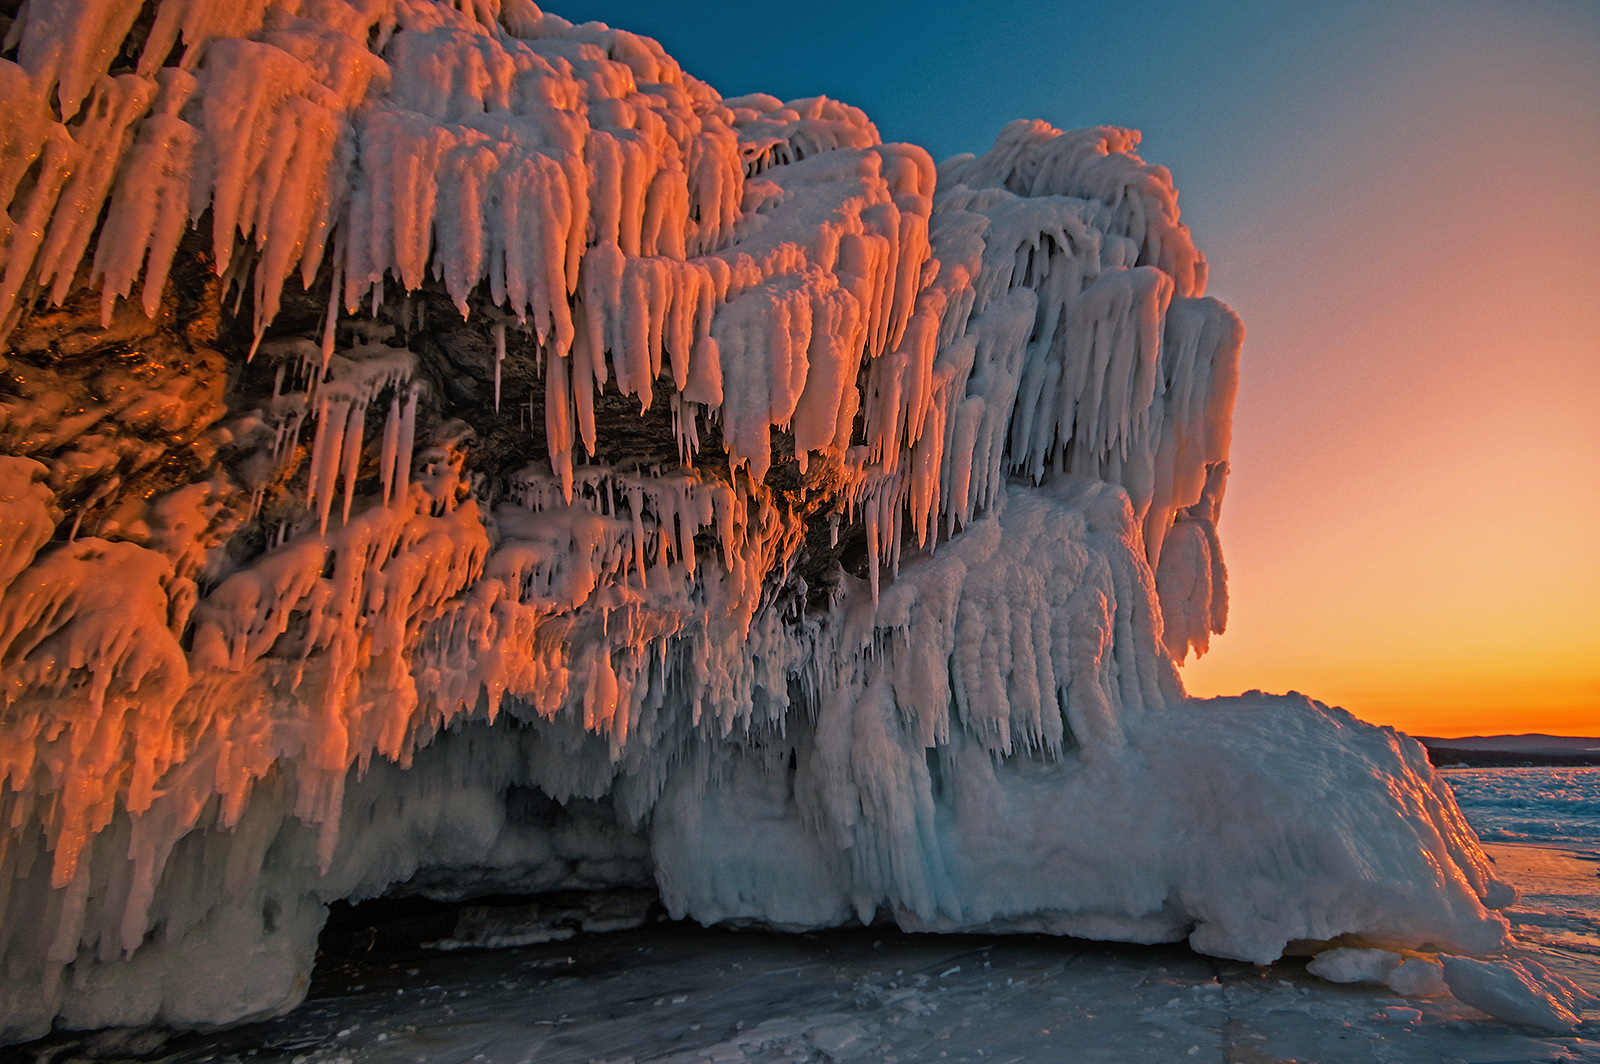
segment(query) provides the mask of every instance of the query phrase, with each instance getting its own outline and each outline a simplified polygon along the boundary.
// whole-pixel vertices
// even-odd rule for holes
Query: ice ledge
[[[1298,695],[1185,700],[1162,689],[1173,682],[1125,494],[1099,481],[1067,480],[1043,490],[1021,490],[934,555],[911,561],[876,607],[860,584],[836,607],[819,660],[835,671],[797,670],[799,696],[767,725],[708,739],[688,721],[694,707],[663,701],[650,756],[614,761],[607,741],[570,714],[547,718],[530,709],[460,724],[419,751],[409,769],[378,760],[346,781],[338,845],[324,866],[316,832],[295,816],[293,763],[256,788],[234,827],[193,832],[176,845],[148,914],[152,932],[128,958],[116,946],[132,823],[122,814],[92,844],[81,939],[62,978],[45,968],[0,982],[0,1007],[10,1039],[42,1034],[56,1016],[63,1025],[216,1025],[283,1012],[302,998],[327,902],[417,887],[456,896],[500,890],[592,889],[655,883],[673,916],[799,928],[891,919],[907,930],[1028,931],[1141,941],[1187,940],[1200,952],[1264,963],[1304,939],[1483,954],[1503,945],[1509,925],[1487,906],[1510,901],[1420,744]],[[45,890],[42,846],[13,897],[58,906],[64,893]]]
[[[1206,954],[1267,964],[1294,942],[1340,940],[1371,945],[1483,955],[1505,945],[1510,926],[1496,911],[1516,897],[1494,874],[1448,792],[1411,739],[1302,697],[1259,695],[1187,702],[1126,721],[1123,747],[1092,756],[998,758],[965,736],[937,752],[946,769],[934,775],[914,758],[895,766],[905,777],[899,803],[917,813],[890,830],[855,827],[849,848],[831,856],[843,875],[825,882],[805,873],[812,865],[797,806],[754,801],[772,781],[756,768],[730,774],[691,802],[667,799],[651,833],[660,881],[671,911],[709,923],[734,918],[790,925],[838,924],[855,915],[890,917],[905,931],[1036,932],[1135,942],[1181,941]]]

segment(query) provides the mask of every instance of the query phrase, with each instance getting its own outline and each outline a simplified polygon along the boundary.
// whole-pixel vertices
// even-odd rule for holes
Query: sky
[[[545,7],[576,21],[596,19],[658,38],[686,69],[729,96],[760,90],[787,99],[823,93],[865,108],[887,140],[920,143],[936,157],[985,150],[1006,120],[1041,117],[1062,128],[1114,123],[1143,131],[1142,156],[1174,171],[1184,217],[1212,264],[1209,292],[1238,310],[1248,328],[1222,531],[1232,602],[1229,630],[1182,673],[1192,695],[1294,690],[1419,735],[1531,732],[1600,735],[1600,315],[1600,3],[1584,0],[1197,3],[879,2],[776,4],[574,0]]]

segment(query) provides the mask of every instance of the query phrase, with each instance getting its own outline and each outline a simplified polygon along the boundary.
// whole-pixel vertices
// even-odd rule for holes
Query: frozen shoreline
[[[1316,1060],[1318,1064],[1555,1061],[1600,1062],[1600,1012],[1590,1011],[1577,1037],[1555,1037],[1509,1026],[1448,998],[1401,998],[1382,988],[1330,984],[1305,972],[1306,957],[1259,966],[1201,956],[1180,945],[1139,946],[1040,936],[912,935],[878,927],[788,936],[662,923],[640,930],[502,950],[386,950],[381,938],[320,968],[310,1001],[283,1019],[217,1033],[178,1035],[158,1049],[155,1033],[91,1036],[76,1043],[87,1049],[101,1038],[99,1059],[151,1059],[180,1064],[247,1060],[308,1064],[471,1064],[587,1064],[804,1061],[967,1062]],[[1549,844],[1490,843],[1485,848],[1525,896],[1508,914],[1517,928],[1519,949],[1595,992],[1600,986],[1600,854]],[[117,1037],[145,1038],[120,1057],[112,1047]]]
[[[1506,911],[1523,952],[1534,952],[1542,963],[1595,993],[1600,993],[1600,847],[1583,848],[1546,843],[1490,843],[1483,844],[1501,875],[1517,885],[1523,896],[1517,905]],[[1597,1026],[1593,1017],[1586,1027]]]
[[[1549,893],[1545,886],[1560,884],[1572,893],[1600,897],[1600,853],[1600,846],[1589,847],[1578,845],[1542,842],[1509,842],[1487,841],[1480,844],[1504,873],[1513,877],[1513,882],[1524,888],[1530,876],[1541,883],[1539,893]]]

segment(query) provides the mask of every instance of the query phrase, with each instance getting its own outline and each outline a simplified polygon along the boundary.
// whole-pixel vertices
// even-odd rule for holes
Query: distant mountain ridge
[[[1600,737],[1557,736],[1539,733],[1529,733],[1516,735],[1475,736],[1452,738],[1417,736],[1418,741],[1429,747],[1442,747],[1454,749],[1547,754],[1546,755],[1600,753]]]
[[[1474,736],[1454,738],[1419,736],[1415,737],[1429,750],[1431,762],[1440,765],[1468,765],[1474,767],[1500,767],[1524,765],[1557,766],[1600,765],[1600,737],[1558,736],[1539,733],[1514,735]]]

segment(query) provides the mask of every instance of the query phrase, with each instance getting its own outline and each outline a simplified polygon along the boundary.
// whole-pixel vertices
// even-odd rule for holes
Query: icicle
[[[324,466],[323,456],[328,446],[328,438],[331,432],[328,399],[324,396],[318,399],[315,417],[316,426],[310,455],[308,476],[306,505],[308,509],[316,506],[320,493],[323,489],[322,479]]]
[[[556,353],[547,359],[545,382],[546,386],[545,421],[547,449],[553,471],[560,482],[563,497],[567,503],[571,503],[573,484],[571,406],[569,396],[571,359]]]
[[[500,408],[502,367],[506,354],[506,329],[504,321],[498,321],[493,327],[493,334],[495,342],[494,393],[494,408],[497,413]]]
[[[329,298],[321,340],[321,364],[324,374],[335,349],[339,294],[342,286],[343,257],[342,252],[343,236],[341,231],[336,242]]]
[[[867,542],[867,555],[869,570],[869,580],[872,601],[875,607],[878,603],[880,587],[879,578],[879,515],[876,500],[869,500],[865,507],[865,518]]]
[[[400,419],[397,441],[394,470],[395,496],[403,506],[407,506],[415,437],[416,412],[420,394],[420,384],[412,383],[408,389]]]
[[[386,507],[392,501],[394,485],[397,481],[402,414],[401,409],[401,389],[397,386],[392,393],[382,439],[379,469],[383,503]]]
[[[318,431],[311,459],[317,486],[319,533],[325,533],[335,493],[343,449],[349,437],[346,420],[352,405],[348,399],[338,397],[323,402],[320,409]],[[328,427],[326,433],[322,430],[325,423]]]
[[[342,522],[348,525],[360,460],[366,408],[365,401],[351,402],[342,445],[343,464],[341,473],[344,487],[342,514]]]

